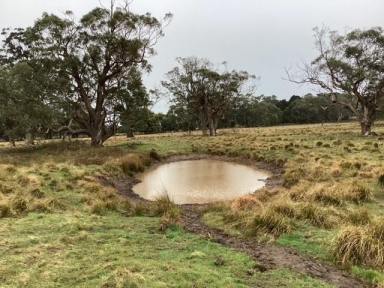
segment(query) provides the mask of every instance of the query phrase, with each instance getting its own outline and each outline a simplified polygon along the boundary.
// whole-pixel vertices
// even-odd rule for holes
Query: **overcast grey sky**
[[[175,66],[175,57],[197,56],[210,59],[214,63],[228,62],[228,68],[245,70],[259,77],[257,94],[276,95],[280,98],[288,98],[295,93],[300,95],[314,91],[309,87],[299,87],[282,79],[285,75],[284,68],[293,67],[303,61],[310,61],[315,55],[312,34],[312,27],[326,25],[332,29],[342,31],[354,28],[368,28],[372,26],[384,26],[384,0],[135,0],[132,5],[133,9],[138,12],[150,12],[155,16],[160,17],[169,11],[175,16],[165,31],[166,35],[157,45],[157,55],[151,59],[153,70],[150,75],[145,76],[145,82],[149,89],[159,87],[165,73]],[[59,14],[71,9],[79,16],[98,5],[100,0],[0,0],[0,27],[20,27],[29,25],[45,11]],[[163,100],[153,107],[157,111],[167,111],[167,101]]]

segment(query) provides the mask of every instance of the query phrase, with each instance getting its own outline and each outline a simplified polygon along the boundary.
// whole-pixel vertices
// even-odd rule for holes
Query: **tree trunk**
[[[216,136],[216,131],[214,121],[215,120],[211,117],[210,116],[209,123],[209,135],[212,136]]]
[[[374,122],[374,120],[376,112],[376,105],[364,105],[363,108],[363,112],[361,118],[360,116],[361,133],[363,136],[367,136],[371,135],[371,129]]]
[[[208,135],[207,128],[208,124],[207,126],[207,122],[206,113],[205,115],[204,111],[201,111],[200,115],[201,129],[204,136]]]
[[[360,123],[361,127],[361,134],[364,136],[369,136],[371,133],[371,129],[372,123],[370,122],[365,121],[361,121]]]
[[[126,134],[127,138],[134,138],[134,136],[133,129],[129,128]]]
[[[27,145],[34,145],[34,137],[33,133],[28,132],[26,135],[26,139],[25,141]]]

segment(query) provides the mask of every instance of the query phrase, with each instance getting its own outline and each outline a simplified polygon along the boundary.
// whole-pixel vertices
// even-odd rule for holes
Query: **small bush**
[[[350,265],[350,264],[371,266],[380,268],[384,267],[384,220],[382,219],[367,226],[348,226],[341,230],[341,232],[337,235],[333,241],[333,255],[344,265]]]

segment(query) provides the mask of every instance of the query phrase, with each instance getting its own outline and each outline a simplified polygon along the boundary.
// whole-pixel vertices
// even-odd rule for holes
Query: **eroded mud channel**
[[[198,160],[186,160],[163,164],[147,171],[137,177],[141,182],[133,187],[133,191],[144,199],[150,200],[154,200],[166,195],[176,204],[201,204],[214,202],[231,200],[244,195],[252,193],[265,186],[267,178],[271,176],[267,171],[259,170],[253,167],[225,161],[208,159],[202,159]]]

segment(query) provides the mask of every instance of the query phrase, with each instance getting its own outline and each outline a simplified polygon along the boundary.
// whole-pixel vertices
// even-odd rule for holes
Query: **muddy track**
[[[292,270],[324,281],[337,287],[347,288],[364,287],[369,287],[371,286],[353,277],[346,272],[328,264],[323,263],[310,257],[300,255],[291,249],[270,244],[258,244],[251,240],[243,239],[229,235],[220,230],[209,227],[201,221],[202,212],[202,208],[195,205],[182,205],[182,221],[185,230],[199,235],[206,239],[213,241],[250,255],[258,264],[258,269],[262,272],[272,269],[281,268],[288,268]]]

